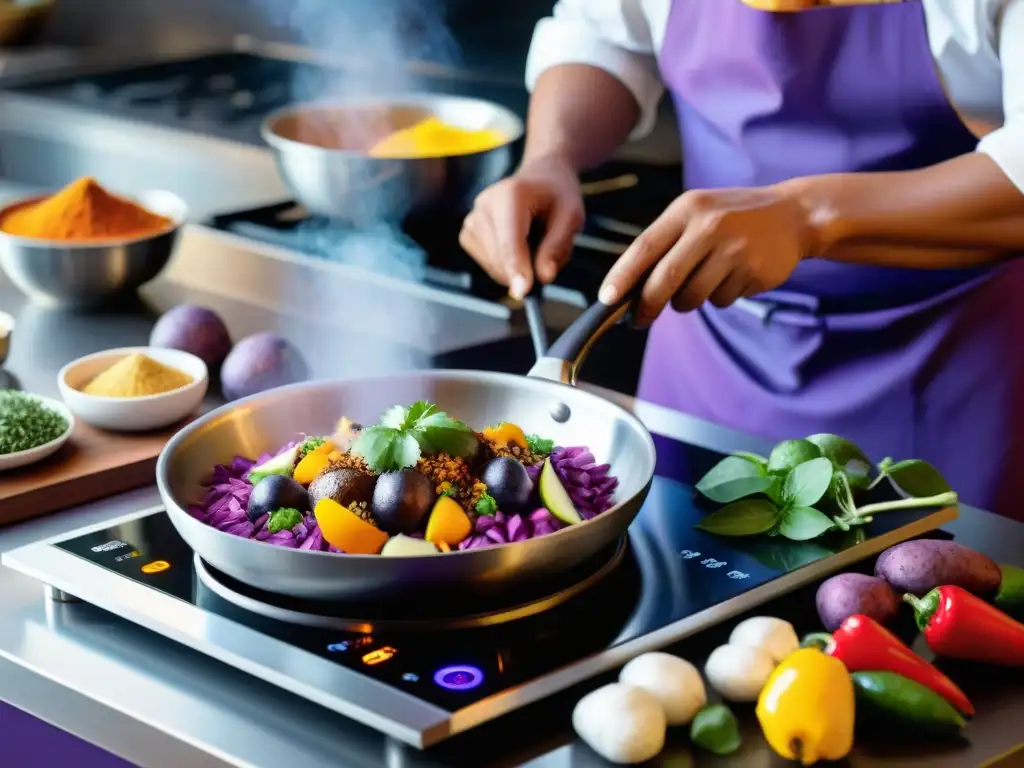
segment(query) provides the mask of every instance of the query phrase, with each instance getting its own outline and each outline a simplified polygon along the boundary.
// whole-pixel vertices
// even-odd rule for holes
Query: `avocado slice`
[[[384,545],[380,554],[384,556],[419,556],[438,553],[436,546],[431,542],[402,534],[398,534],[390,538]]]
[[[254,485],[269,475],[284,475],[290,477],[296,465],[301,446],[299,445],[250,469],[248,481]]]
[[[566,524],[571,525],[583,522],[570,497],[559,479],[549,457],[544,463],[538,483],[538,489],[541,500],[554,517]]]

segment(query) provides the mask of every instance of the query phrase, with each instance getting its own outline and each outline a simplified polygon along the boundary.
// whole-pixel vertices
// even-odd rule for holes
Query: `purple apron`
[[[717,423],[776,439],[830,431],[857,441],[872,457],[923,458],[937,464],[966,502],[1024,519],[1024,508],[1013,501],[1024,492],[1024,455],[1024,364],[1015,333],[1024,328],[1024,259],[984,270],[903,270],[813,260],[802,263],[782,288],[720,311],[709,304],[688,314],[666,311],[652,327],[640,384],[640,397]],[[756,10],[737,0],[677,0],[673,5],[661,56],[662,73],[680,116],[688,189],[767,185],[794,177],[835,172],[917,169],[975,150],[977,142],[946,98],[928,42],[924,11],[919,1],[822,7],[792,14]]]

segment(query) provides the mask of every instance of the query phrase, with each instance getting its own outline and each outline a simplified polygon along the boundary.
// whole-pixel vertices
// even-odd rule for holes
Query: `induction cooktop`
[[[660,649],[900,542],[935,529],[957,516],[954,509],[910,510],[878,516],[870,526],[812,542],[792,542],[775,536],[724,540],[694,528],[705,511],[691,486],[720,456],[655,434],[659,467],[648,497],[626,538],[561,580],[493,602],[467,601],[466,605],[333,605],[329,610],[261,594],[220,574],[196,557],[176,531],[162,508],[150,509],[6,553],[2,563],[44,582],[51,599],[87,602],[412,745],[424,748],[617,667],[640,652]]]

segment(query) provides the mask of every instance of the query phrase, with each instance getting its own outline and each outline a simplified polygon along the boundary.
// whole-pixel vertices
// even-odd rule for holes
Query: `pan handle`
[[[528,376],[561,382],[572,386],[576,385],[579,370],[594,343],[610,328],[626,316],[650,275],[649,270],[637,282],[617,303],[610,305],[597,301],[585,310],[553,343],[544,357],[540,358],[529,371]]]

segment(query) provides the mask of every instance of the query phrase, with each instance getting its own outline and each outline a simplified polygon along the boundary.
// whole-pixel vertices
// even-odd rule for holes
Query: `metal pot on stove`
[[[267,116],[261,128],[262,136],[274,153],[279,173],[299,203],[313,214],[357,224],[468,210],[477,194],[509,172],[514,159],[513,146],[524,134],[523,122],[511,111],[485,100],[428,94],[369,100],[324,102],[292,105]],[[380,140],[431,117],[466,131],[491,130],[506,138],[502,144],[480,151],[441,156],[400,158],[372,156],[371,150]]]

